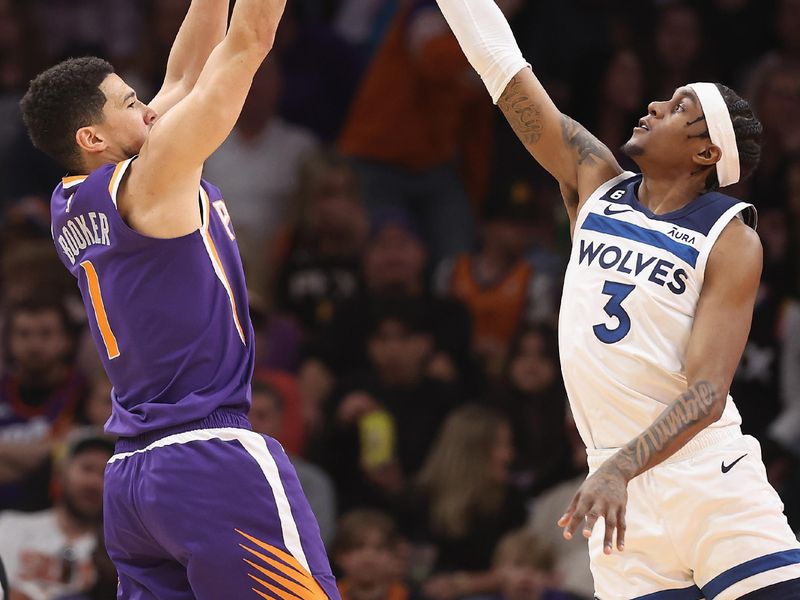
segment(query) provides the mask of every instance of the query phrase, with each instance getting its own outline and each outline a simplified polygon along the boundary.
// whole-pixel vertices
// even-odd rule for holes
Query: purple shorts
[[[223,600],[269,598],[311,600],[340,599],[315,519],[288,458],[278,442],[249,430],[243,416],[240,427],[220,426],[231,424],[231,415],[213,415],[186,431],[172,430],[163,437],[152,435],[134,440],[121,440],[105,471],[104,524],[107,549],[119,575],[118,599],[147,600]]]

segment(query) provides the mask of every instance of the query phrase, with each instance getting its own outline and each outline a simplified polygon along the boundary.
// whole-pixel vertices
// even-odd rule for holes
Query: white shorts
[[[601,518],[588,542],[597,598],[601,600],[730,600],[777,583],[800,577],[800,547],[783,514],[783,503],[768,482],[759,444],[755,438],[742,435],[737,426],[703,431],[670,459],[632,480],[628,486],[627,525],[624,551],[605,555],[602,550],[604,526]],[[591,473],[618,450],[587,450]]]

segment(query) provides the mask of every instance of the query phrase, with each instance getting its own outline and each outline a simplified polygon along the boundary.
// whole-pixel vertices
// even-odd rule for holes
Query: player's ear
[[[721,151],[718,147],[710,142],[699,151],[693,155],[693,161],[697,166],[706,167],[716,164],[721,158]]]
[[[86,126],[77,130],[75,137],[78,147],[90,153],[98,153],[104,151],[108,145],[105,137],[92,126]]]

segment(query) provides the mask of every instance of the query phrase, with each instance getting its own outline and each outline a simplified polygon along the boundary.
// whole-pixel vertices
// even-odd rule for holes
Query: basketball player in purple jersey
[[[800,598],[800,546],[782,513],[783,505],[767,480],[758,441],[741,433],[741,417],[728,391],[749,332],[762,263],[762,249],[755,228],[755,207],[716,191],[751,175],[759,160],[761,127],[747,103],[726,86],[702,81],[681,86],[668,100],[652,102],[623,150],[639,164],[642,174],[622,171],[612,153],[582,126],[559,111],[522,56],[506,20],[494,0],[436,0],[465,53],[526,149],[559,183],[571,225],[573,247],[566,275],[559,319],[559,346],[564,379],[575,421],[587,449],[590,472],[559,522],[569,540],[579,528],[587,538],[597,598],[604,600],[784,600]]]
[[[170,54],[164,86],[147,106],[106,62],[96,58],[70,59],[47,70],[34,79],[20,106],[33,143],[65,166],[70,173],[55,189],[51,202],[52,232],[59,258],[76,278],[88,313],[91,331],[113,386],[113,413],[105,428],[120,439],[105,473],[105,543],[119,573],[118,598],[164,600],[270,598],[339,599],[315,519],[289,462],[279,443],[251,432],[247,417],[255,348],[245,282],[235,234],[220,190],[200,178],[204,161],[227,138],[241,110],[254,74],[270,50],[286,0],[237,0],[227,32],[228,0],[193,0]]]

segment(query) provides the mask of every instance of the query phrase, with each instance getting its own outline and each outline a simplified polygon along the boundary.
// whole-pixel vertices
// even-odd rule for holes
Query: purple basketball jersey
[[[203,223],[199,231],[174,239],[155,239],[132,230],[116,210],[116,193],[132,158],[121,163],[102,166],[87,176],[65,178],[54,190],[51,202],[52,234],[59,257],[78,281],[93,337],[112,385],[113,413],[105,428],[109,433],[130,437],[199,420],[221,408],[244,414],[249,410],[251,378],[254,360],[254,336],[248,312],[247,292],[242,265],[230,219],[219,189],[202,180],[197,197]]]

